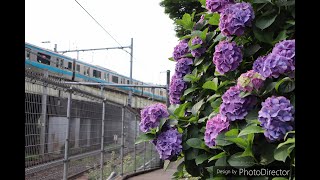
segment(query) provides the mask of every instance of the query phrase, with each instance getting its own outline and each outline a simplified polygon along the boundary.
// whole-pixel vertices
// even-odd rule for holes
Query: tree
[[[192,12],[202,12],[205,10],[202,6],[201,8],[201,3],[197,0],[162,0],[159,5],[165,8],[165,14],[168,14],[170,19],[174,20],[175,26],[176,35],[177,37],[181,37],[187,34],[187,33],[182,26],[177,24],[175,21],[182,18],[182,17],[185,13],[192,14]],[[200,16],[195,16],[195,19],[196,21],[200,19]]]

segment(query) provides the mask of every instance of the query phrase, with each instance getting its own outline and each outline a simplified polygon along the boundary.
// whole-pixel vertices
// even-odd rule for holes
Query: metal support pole
[[[41,116],[39,124],[41,128],[40,133],[40,149],[41,155],[44,155],[45,151],[45,142],[46,130],[46,126],[47,108],[47,99],[48,89],[46,84],[45,86],[43,86],[42,102],[42,116]],[[48,70],[45,70],[44,73],[44,77],[47,78],[48,76]]]
[[[124,153],[124,126],[125,110],[123,106],[122,108],[122,123],[121,138],[122,136],[121,141],[121,177],[123,174],[123,169]]]
[[[134,141],[135,143],[136,142],[137,132],[137,116],[135,116],[135,122],[134,120],[135,124],[134,137]],[[136,145],[134,142],[134,168],[134,172],[136,172]]]
[[[143,170],[145,170],[146,156],[146,142],[144,142],[144,155],[143,162],[144,162],[143,166]]]
[[[105,107],[106,99],[103,100],[102,109],[102,117],[101,134],[101,151],[100,168],[101,172],[100,176],[100,180],[103,180],[103,176],[104,160],[104,131],[105,127],[104,129],[105,117]],[[101,87],[101,95],[103,98],[103,87]]]
[[[169,92],[170,78],[170,70],[167,70],[167,82],[166,93],[167,91],[166,105],[168,108],[170,105],[169,96]]]
[[[130,56],[130,83],[132,86],[132,68],[133,52],[133,38],[131,38],[131,42],[130,51],[131,49]],[[132,102],[132,90],[130,87],[128,102],[128,106],[132,107],[131,106]]]
[[[70,128],[71,112],[72,95],[72,85],[69,90],[68,102],[67,109],[67,124],[66,131],[65,146],[64,163],[64,167],[63,180],[67,180],[68,174],[68,164],[69,158],[68,160],[69,152],[69,140]]]

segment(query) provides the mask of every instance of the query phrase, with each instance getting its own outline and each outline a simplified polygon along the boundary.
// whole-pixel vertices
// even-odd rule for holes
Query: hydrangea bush
[[[168,162],[183,160],[174,174],[175,179],[184,178],[186,174],[203,179],[225,179],[224,175],[218,174],[214,169],[218,166],[245,167],[262,166],[267,168],[278,166],[291,168],[290,174],[286,178],[290,179],[294,178],[295,152],[295,50],[295,6],[294,1],[286,1],[274,0],[270,1],[234,0],[198,0],[207,11],[184,15],[177,23],[184,27],[189,34],[180,38],[177,46],[173,48],[173,55],[169,60],[176,62],[176,68],[171,79],[169,90],[170,107],[162,105],[160,110],[151,110],[149,106],[141,111],[141,120],[140,129],[144,132],[136,142],[151,141],[159,153],[160,158]],[[198,22],[194,22],[194,16],[202,16]],[[168,111],[162,110],[163,106]]]

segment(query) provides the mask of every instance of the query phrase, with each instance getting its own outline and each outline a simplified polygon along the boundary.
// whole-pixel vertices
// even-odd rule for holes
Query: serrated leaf
[[[230,137],[237,137],[239,132],[239,130],[237,129],[232,129],[228,131],[225,133],[225,136]]]
[[[196,116],[202,106],[205,102],[203,98],[202,100],[198,102],[193,106],[191,110],[192,114]]]
[[[201,145],[202,141],[198,138],[191,138],[187,140],[186,143],[191,147],[199,149],[202,149]]]
[[[204,83],[202,87],[204,89],[210,89],[216,91],[217,91],[218,85],[213,81],[208,81]]]
[[[288,149],[290,145],[289,144],[285,144],[287,145],[284,145],[279,148],[275,149],[274,154],[274,159],[276,159],[276,160],[285,162],[286,159],[289,155],[287,151],[287,149]]]
[[[255,25],[262,30],[263,30],[271,25],[275,20],[277,16],[277,14],[273,14],[266,16],[262,16],[256,20],[256,21]]]
[[[207,99],[207,102],[210,102],[214,100],[219,97],[221,97],[221,95],[219,94],[215,94],[211,96]]]
[[[253,4],[266,3],[272,3],[271,0],[253,0],[252,4],[253,2]]]
[[[238,136],[238,137],[243,136],[248,134],[257,133],[263,133],[264,131],[262,128],[262,127],[254,125],[250,126],[249,126],[245,128],[242,130],[241,131]]]
[[[280,41],[284,40],[289,36],[286,35],[287,31],[288,30],[285,30],[281,31],[273,42],[273,44],[275,44],[279,42]]]
[[[292,83],[292,79],[288,77],[286,77],[282,79],[277,82],[275,86],[276,91],[278,91],[279,86],[283,83],[287,81],[291,81]]]
[[[187,102],[183,104],[182,104],[174,111],[174,115],[175,115],[180,118],[183,117],[185,117],[186,108],[188,108],[191,104],[191,102]]]
[[[244,53],[245,57],[248,57],[254,55],[260,48],[261,50],[261,46],[258,44],[254,44],[249,46],[245,49]]]
[[[226,152],[222,152],[210,158],[208,161],[209,162],[213,160],[219,159],[226,156]]]
[[[277,148],[279,148],[283,146],[283,145],[295,143],[295,138],[289,138],[284,142],[279,144]]]
[[[172,58],[174,57],[167,58],[171,61],[176,61]]]
[[[159,124],[159,128],[161,131],[162,127],[168,119],[166,118],[161,118]]]
[[[212,17],[209,19],[208,23],[211,25],[219,25],[220,15],[217,13],[213,13]]]
[[[217,146],[226,146],[232,144],[233,144],[233,142],[227,141],[225,135],[225,133],[221,133],[219,134],[218,134],[215,141]]]
[[[250,167],[254,165],[255,165],[254,158],[249,156],[241,157],[240,157],[242,153],[240,152],[234,154],[228,159],[228,163],[232,166],[235,167]]]
[[[229,141],[230,141],[234,143],[240,147],[241,148],[246,149],[246,148],[248,145],[247,141],[244,139],[239,137],[235,138],[226,137],[226,140]]]
[[[198,1],[202,4],[201,5],[205,7],[206,5],[206,0],[200,0]]]
[[[194,66],[197,66],[203,62],[204,58],[204,57],[200,58],[195,58],[194,62]]]
[[[196,164],[197,165],[201,164],[205,161],[210,158],[210,156],[206,154],[202,154],[198,156],[197,156],[195,160]]]
[[[268,93],[272,91],[275,87],[277,83],[278,82],[273,82],[269,84],[266,89],[263,93],[263,95]]]
[[[250,93],[252,92],[240,92],[239,97],[244,98],[252,94]]]
[[[196,87],[192,87],[187,89],[184,91],[183,97],[184,96],[185,96],[191,93],[192,92],[193,92],[198,89],[200,89]]]
[[[200,35],[201,40],[204,42],[206,41],[206,37],[208,30],[208,28],[206,28]]]
[[[155,134],[141,134],[137,139],[135,143],[136,144],[138,144],[142,142],[153,140],[155,138]]]
[[[262,31],[257,28],[253,28],[253,31],[255,36],[259,41],[267,43],[272,45],[274,32],[272,31],[270,32],[266,31]]]

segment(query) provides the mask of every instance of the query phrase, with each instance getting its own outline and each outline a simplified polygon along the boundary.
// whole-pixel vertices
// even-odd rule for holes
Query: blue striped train
[[[130,84],[130,78],[111,70],[100,66],[94,65],[78,60],[73,59],[69,57],[50,50],[33,45],[29,43],[25,43],[25,63],[26,67],[31,66],[35,67],[39,69],[46,69],[50,72],[57,74],[62,78],[68,80],[82,82],[94,82],[116,84]],[[154,98],[155,100],[164,101],[166,100],[165,93],[166,95],[166,89],[155,88],[153,93],[151,88],[138,88],[120,87],[116,87],[124,91],[128,92],[131,88],[134,94],[142,96],[149,98]],[[132,84],[139,85],[152,85],[133,79]]]

